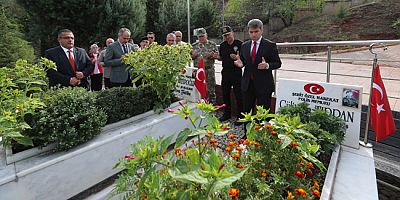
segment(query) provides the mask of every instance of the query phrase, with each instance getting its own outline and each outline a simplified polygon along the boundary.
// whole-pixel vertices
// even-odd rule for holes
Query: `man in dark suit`
[[[49,86],[54,86],[58,85],[65,86],[78,86],[88,88],[88,83],[86,79],[94,69],[94,66],[84,49],[76,47],[74,47],[74,36],[71,30],[65,29],[61,29],[58,34],[58,41],[60,44],[60,46],[49,49],[45,51],[45,57],[55,62],[57,66],[57,71],[51,69],[47,71],[47,75],[49,79]]]
[[[237,67],[244,67],[244,72],[241,83],[241,87],[243,94],[243,111],[248,114],[253,108],[255,104],[263,106],[265,109],[269,109],[271,104],[271,96],[275,89],[272,71],[281,67],[281,63],[276,44],[266,39],[262,38],[263,28],[263,24],[261,20],[257,19],[253,19],[249,21],[247,26],[249,34],[251,40],[243,43],[241,49],[239,58],[234,62]]]
[[[132,82],[130,78],[129,71],[130,67],[122,62],[124,54],[131,52],[135,50],[134,46],[128,42],[130,38],[131,34],[130,30],[126,28],[120,28],[118,35],[118,40],[112,44],[108,46],[104,60],[104,64],[107,66],[110,66],[110,77],[111,87],[127,87],[132,86]]]

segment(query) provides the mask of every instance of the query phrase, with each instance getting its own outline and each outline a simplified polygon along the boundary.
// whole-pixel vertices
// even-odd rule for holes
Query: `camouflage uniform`
[[[216,45],[213,41],[207,40],[205,44],[203,44],[198,41],[197,41],[192,45],[193,47],[193,51],[196,51],[198,55],[194,60],[194,67],[198,67],[200,60],[201,56],[203,57],[204,61],[204,65],[206,76],[206,80],[208,91],[208,95],[207,95],[211,103],[216,104],[216,96],[215,89],[216,85],[215,74],[215,69],[214,65],[215,61],[214,58],[206,56],[206,52],[210,52],[208,53],[214,52],[218,53],[218,49]]]

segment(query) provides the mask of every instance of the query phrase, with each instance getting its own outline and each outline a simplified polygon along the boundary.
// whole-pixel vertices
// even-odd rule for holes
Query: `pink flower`
[[[221,104],[223,105],[215,106],[215,108],[219,109],[227,107],[226,106],[226,104]]]
[[[167,111],[170,113],[175,112],[173,109],[168,109]]]
[[[137,156],[126,154],[124,157],[127,159],[136,159],[137,157]]]
[[[221,129],[223,130],[228,130],[232,129],[228,126],[223,128]]]

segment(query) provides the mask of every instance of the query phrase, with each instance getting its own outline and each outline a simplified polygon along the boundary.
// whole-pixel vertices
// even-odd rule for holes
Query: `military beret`
[[[222,29],[222,35],[225,35],[231,32],[232,32],[232,28],[229,26],[224,26]]]

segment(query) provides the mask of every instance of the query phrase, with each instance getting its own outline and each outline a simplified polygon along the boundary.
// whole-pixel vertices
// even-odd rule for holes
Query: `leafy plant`
[[[39,110],[33,115],[31,123],[32,130],[27,133],[33,140],[36,146],[45,146],[51,143],[56,143],[56,150],[67,150],[79,144],[81,144],[91,139],[95,136],[100,133],[102,127],[105,125],[107,116],[103,110],[99,109],[96,105],[96,93],[92,93],[83,88],[67,88],[52,90],[44,95],[43,100],[47,107]]]
[[[0,137],[2,137],[3,143],[6,146],[10,146],[12,141],[25,145],[32,145],[32,140],[22,134],[23,131],[31,128],[26,122],[26,116],[33,114],[36,109],[43,108],[45,104],[40,97],[41,94],[47,86],[47,79],[45,70],[49,68],[56,69],[55,63],[44,58],[41,58],[38,64],[32,65],[25,60],[18,60],[14,68],[0,68]]]
[[[283,115],[287,115],[292,117],[299,116],[301,120],[301,122],[306,124],[305,129],[311,133],[320,140],[320,144],[322,145],[322,152],[330,153],[335,147],[336,144],[341,144],[344,139],[345,132],[347,127],[343,119],[333,116],[322,110],[314,110],[312,111],[307,103],[301,103],[299,104],[291,105],[284,107],[279,110],[279,114]]]
[[[247,114],[239,121],[247,123],[247,139],[239,139],[236,135],[229,133],[230,129],[226,124],[221,124],[216,117],[212,115],[217,108],[204,100],[195,105],[201,113],[197,114],[187,106],[181,103],[182,107],[175,111],[170,109],[169,112],[179,115],[193,124],[193,129],[186,128],[179,133],[172,152],[167,152],[167,147],[171,144],[173,136],[165,138],[154,139],[149,137],[132,145],[130,153],[121,158],[115,167],[125,170],[117,181],[113,194],[120,194],[126,199],[237,199],[241,196],[250,199],[314,199],[320,196],[320,183],[325,174],[326,167],[316,157],[319,153],[320,148],[319,141],[316,137],[304,129],[306,125],[301,122],[299,117],[292,117],[284,115],[271,119],[274,115],[261,107],[257,107],[256,115]],[[215,137],[228,134],[229,142],[221,144]],[[198,138],[187,142],[190,137]],[[207,125],[203,125],[205,121]]]
[[[190,45],[162,46],[155,43],[140,51],[132,52],[124,56],[124,62],[132,66],[135,69],[130,71],[132,77],[137,77],[132,81],[135,82],[141,79],[143,84],[141,85],[147,85],[157,96],[157,101],[155,107],[158,108],[165,107],[171,100],[173,96],[173,91],[181,75],[181,71],[184,70],[191,59],[190,55],[191,47]]]
[[[148,86],[144,87],[136,88],[118,87],[105,90],[99,92],[96,98],[96,105],[103,110],[104,110],[107,115],[107,123],[113,123],[145,112],[151,110],[157,98],[157,96],[152,92]]]

